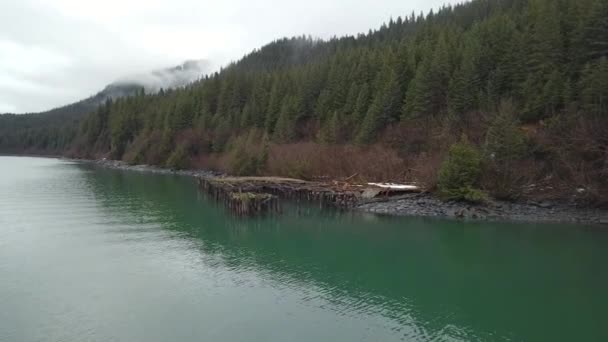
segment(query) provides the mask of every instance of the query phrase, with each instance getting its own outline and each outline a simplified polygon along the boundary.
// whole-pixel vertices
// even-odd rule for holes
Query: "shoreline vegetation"
[[[102,159],[98,160],[66,159],[70,161],[87,163],[113,169],[151,173],[183,175],[199,179],[217,179],[231,184],[246,183],[250,188],[243,187],[244,192],[269,192],[282,198],[301,199],[319,203],[319,197],[311,194],[323,192],[352,195],[357,192],[356,200],[344,204],[332,205],[330,200],[327,205],[354,211],[371,213],[379,215],[439,218],[478,221],[490,221],[544,223],[570,223],[586,225],[608,225],[608,210],[596,208],[580,207],[575,204],[550,201],[539,202],[531,201],[520,202],[492,200],[475,204],[462,201],[443,200],[437,195],[424,191],[408,192],[386,196],[362,196],[364,190],[356,188],[356,184],[341,183],[334,181],[314,182],[274,177],[230,177],[218,172],[199,170],[178,170],[146,165],[130,165],[122,161]],[[300,183],[299,187],[294,187],[292,183]],[[302,190],[303,194],[293,195]]]

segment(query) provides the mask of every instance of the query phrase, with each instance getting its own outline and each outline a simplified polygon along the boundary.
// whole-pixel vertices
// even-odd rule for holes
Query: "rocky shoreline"
[[[161,174],[168,174],[195,177],[209,177],[221,175],[220,173],[202,170],[176,170],[150,165],[131,165],[125,162],[121,161],[105,159],[94,160],[82,159],[67,159],[76,162],[82,162],[97,165],[103,167],[120,170],[126,170],[131,171],[152,173]]]
[[[398,199],[392,199],[361,204],[357,206],[356,210],[383,215],[428,217],[473,220],[513,222],[546,223],[569,223],[589,225],[608,225],[608,210],[582,208],[567,204],[548,202],[527,202],[523,203],[496,201],[483,205],[474,205],[466,203],[450,201],[446,202],[429,193],[421,193],[402,196]]]
[[[353,210],[381,215],[443,218],[479,221],[525,222],[534,223],[564,223],[590,225],[608,225],[608,210],[578,207],[568,204],[548,202],[512,202],[496,201],[483,205],[474,205],[466,203],[450,201],[446,202],[429,193],[414,193],[392,198],[367,202],[356,205]],[[120,161],[101,159],[103,160],[73,160],[79,162],[85,162],[114,169],[163,174],[170,174],[194,177],[210,177],[222,175],[216,172],[199,170],[175,170],[147,165],[131,165]]]

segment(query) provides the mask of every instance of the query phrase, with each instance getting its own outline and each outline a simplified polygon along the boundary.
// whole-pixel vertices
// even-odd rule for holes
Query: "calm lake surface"
[[[171,341],[503,341],[608,341],[608,230],[595,227],[452,222],[448,221],[382,217],[292,207],[282,217],[246,220],[233,218],[198,192],[191,178],[102,169],[55,159],[0,157],[0,341],[121,341],[130,342]]]

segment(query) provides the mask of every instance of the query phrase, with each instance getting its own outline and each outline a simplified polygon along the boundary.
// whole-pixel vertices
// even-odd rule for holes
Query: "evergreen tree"
[[[417,68],[415,77],[410,83],[406,94],[404,106],[402,112],[402,120],[411,119],[422,118],[433,114],[435,106],[433,102],[433,93],[434,91],[430,68],[430,59],[428,62],[424,62]]]
[[[329,120],[322,128],[320,134],[320,138],[322,142],[329,144],[334,144],[339,142],[340,137],[340,133],[341,119],[338,111],[334,111]]]
[[[289,96],[284,99],[278,119],[274,131],[274,137],[277,141],[281,142],[286,143],[293,141],[296,137],[296,124],[295,120],[297,115],[297,100],[293,96]]]
[[[604,0],[594,0],[594,1],[583,29],[584,31],[583,35],[584,53],[586,57],[586,61],[597,59],[603,57],[608,57],[608,3]]]
[[[588,64],[582,73],[582,78],[580,83],[581,95],[581,101],[583,108],[588,114],[606,117],[608,116],[608,58],[604,57],[595,62]]]
[[[281,88],[282,86],[280,81],[277,77],[273,82],[269,97],[267,113],[265,123],[265,128],[268,133],[273,133],[279,114],[281,110],[281,106],[283,101],[283,92]]]
[[[485,147],[486,159],[490,168],[493,193],[496,197],[509,199],[517,196],[519,192],[517,181],[521,178],[519,170],[515,169],[515,162],[521,159],[525,151],[525,138],[520,129],[516,114],[514,104],[510,101],[504,101],[501,105],[497,114],[492,121],[486,134]]]
[[[367,112],[370,100],[370,94],[369,85],[366,83],[362,85],[357,97],[357,99],[353,111],[353,119],[357,122],[361,122],[364,118]]]
[[[459,142],[455,144],[450,148],[448,157],[443,163],[440,170],[438,187],[440,193],[445,199],[454,200],[464,200],[472,202],[478,202],[483,201],[484,197],[483,193],[479,190],[479,186],[481,174],[481,156],[479,152],[468,140],[464,135]]]

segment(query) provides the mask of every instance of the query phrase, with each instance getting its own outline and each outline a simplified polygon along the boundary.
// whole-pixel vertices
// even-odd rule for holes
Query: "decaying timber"
[[[350,208],[358,204],[360,199],[369,195],[370,189],[377,189],[373,191],[375,195],[387,196],[393,193],[394,189],[388,189],[372,184],[360,185],[343,182],[314,182],[288,178],[272,177],[202,177],[197,180],[201,188],[219,202],[224,202],[228,208],[240,215],[253,215],[270,212],[276,212],[280,210],[277,198],[318,203],[320,207]],[[420,191],[413,187],[405,191]]]
[[[230,211],[239,216],[252,216],[270,213],[275,213],[280,211],[278,197],[274,195],[262,193],[240,192],[232,192],[226,199],[227,206]]]

